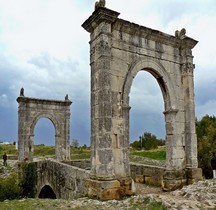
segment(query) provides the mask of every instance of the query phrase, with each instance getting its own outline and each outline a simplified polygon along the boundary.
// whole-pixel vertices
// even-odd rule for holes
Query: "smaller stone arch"
[[[38,198],[43,198],[56,199],[57,198],[55,193],[52,188],[48,185],[45,185],[45,187],[44,185],[40,191],[39,196],[38,194]]]
[[[33,151],[34,133],[34,129],[36,124],[39,119],[44,117],[48,119],[53,123],[55,130],[55,145],[56,149],[55,156],[58,161],[65,160],[70,160],[70,105],[73,103],[66,96],[64,100],[53,100],[33,98],[25,97],[24,94],[20,94],[20,96],[16,99],[19,104],[18,111],[18,158],[20,161],[26,158],[32,161],[33,159]]]

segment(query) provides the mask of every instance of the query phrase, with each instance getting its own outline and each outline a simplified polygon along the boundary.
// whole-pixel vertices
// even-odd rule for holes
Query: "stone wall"
[[[161,187],[163,184],[163,176],[165,172],[165,168],[164,167],[152,166],[140,164],[131,163],[130,165],[131,169],[131,176],[134,180],[135,182],[149,184],[147,185],[157,186]]]
[[[82,169],[89,170],[91,169],[90,160],[88,159],[81,159],[77,160],[65,161],[62,161],[62,163],[69,164],[69,165],[77,167]]]
[[[165,167],[153,166],[148,165],[144,164],[130,163],[131,172],[131,176],[135,182],[143,183],[154,186],[159,186],[160,188],[163,184],[162,185],[163,180],[163,176],[165,172]],[[90,169],[90,161],[87,159],[83,160],[78,160],[64,161],[64,163],[77,167],[84,169]]]

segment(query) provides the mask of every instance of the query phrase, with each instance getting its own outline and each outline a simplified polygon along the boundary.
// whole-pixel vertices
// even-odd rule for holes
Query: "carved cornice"
[[[36,103],[42,104],[57,105],[69,106],[73,103],[68,99],[64,100],[55,100],[45,99],[33,98],[22,96],[20,97],[18,97],[17,100],[18,103],[22,102],[27,103],[34,103],[38,104]]]
[[[143,26],[118,18],[118,17],[120,13],[117,12],[106,8],[107,7],[99,7],[99,8],[95,10],[92,14],[82,25],[83,28],[87,31],[91,33],[92,33],[97,26],[102,22],[106,22],[111,24],[115,23],[112,25],[113,29],[132,35],[137,35],[146,39],[152,40],[156,42],[160,42],[162,44],[170,45],[170,46],[182,49],[191,49],[199,42],[187,36],[186,35],[186,30],[184,29],[175,32],[175,36],[167,34],[163,32]]]
[[[90,33],[92,33],[95,28],[102,22],[113,23],[118,17],[120,13],[117,12],[106,8],[104,7],[100,7],[92,13],[92,14],[82,25],[83,28]]]
[[[121,19],[117,19],[117,21],[113,24],[113,28],[116,30],[132,35],[136,35],[140,37],[167,45],[178,48],[183,49],[187,48],[191,49],[199,42],[187,36],[182,32],[176,32],[175,36],[167,34],[161,31],[150,28],[140,25]]]

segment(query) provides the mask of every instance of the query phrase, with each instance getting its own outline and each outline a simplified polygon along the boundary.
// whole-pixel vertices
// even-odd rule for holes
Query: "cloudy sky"
[[[25,87],[25,96],[38,98],[63,99],[67,93],[73,102],[71,109],[71,139],[77,139],[81,145],[85,144],[89,145],[90,140],[90,78],[89,55],[89,34],[80,26],[90,16],[94,9],[95,0],[0,0],[0,140],[11,141],[17,141],[18,105],[16,101],[21,87]],[[215,0],[126,0],[107,0],[106,7],[116,11],[120,12],[120,18],[173,35],[175,31],[184,27],[188,36],[200,41],[193,50],[195,68],[195,93],[196,115],[199,119],[206,114],[215,115],[216,111],[216,43],[214,39],[216,32],[216,5]],[[135,140],[146,131],[155,134],[160,138],[164,138],[165,134],[163,113],[164,109],[162,95],[158,85],[153,77],[147,73],[141,71],[134,80],[130,95],[131,116],[131,141]],[[35,128],[35,143],[54,144],[54,127],[48,119],[40,119]]]

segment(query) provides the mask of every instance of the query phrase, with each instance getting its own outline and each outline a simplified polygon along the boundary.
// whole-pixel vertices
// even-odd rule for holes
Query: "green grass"
[[[89,159],[90,157],[90,149],[88,148],[76,148],[72,147],[70,148],[71,158],[72,160],[77,159]]]
[[[62,209],[67,210],[97,210],[101,209],[105,210],[112,209],[114,210],[119,209],[116,205],[115,203],[107,205],[104,205],[103,202],[97,202],[97,204],[93,203],[95,202],[90,200],[86,199],[86,201],[81,204],[76,205],[73,200],[51,199],[35,199],[27,198],[29,199],[12,200],[8,200],[1,202],[0,203],[0,209],[3,210],[41,210],[51,210],[49,209],[56,210]],[[166,209],[162,204],[155,201],[151,201],[148,199],[143,198],[145,199],[141,201],[141,200],[136,203],[132,201],[129,205],[125,206],[125,209],[132,210],[166,210]]]
[[[34,155],[37,156],[54,156],[55,154],[55,146],[51,146],[39,145],[34,145]]]
[[[18,151],[16,150],[15,145],[10,144],[8,145],[0,145],[0,155],[2,156],[4,153],[5,152],[9,155],[17,155]]]
[[[131,149],[130,151],[130,155],[135,155],[143,157],[145,157],[157,160],[165,160],[166,158],[166,153],[165,148],[159,148],[161,149],[149,150],[135,150]],[[46,157],[44,156],[54,157],[55,155],[55,146],[46,146],[42,144],[43,145],[34,145],[34,157]],[[71,159],[86,159],[90,158],[90,149],[88,148],[77,148],[71,147],[70,150],[71,155]],[[9,156],[17,156],[17,150],[16,150],[14,145],[0,145],[0,155],[1,157],[4,153],[5,151],[8,155]]]
[[[130,155],[135,155],[139,156],[153,159],[158,160],[166,160],[166,153],[165,148],[161,148],[163,149],[147,150],[140,150],[142,151],[136,150],[131,150]]]

